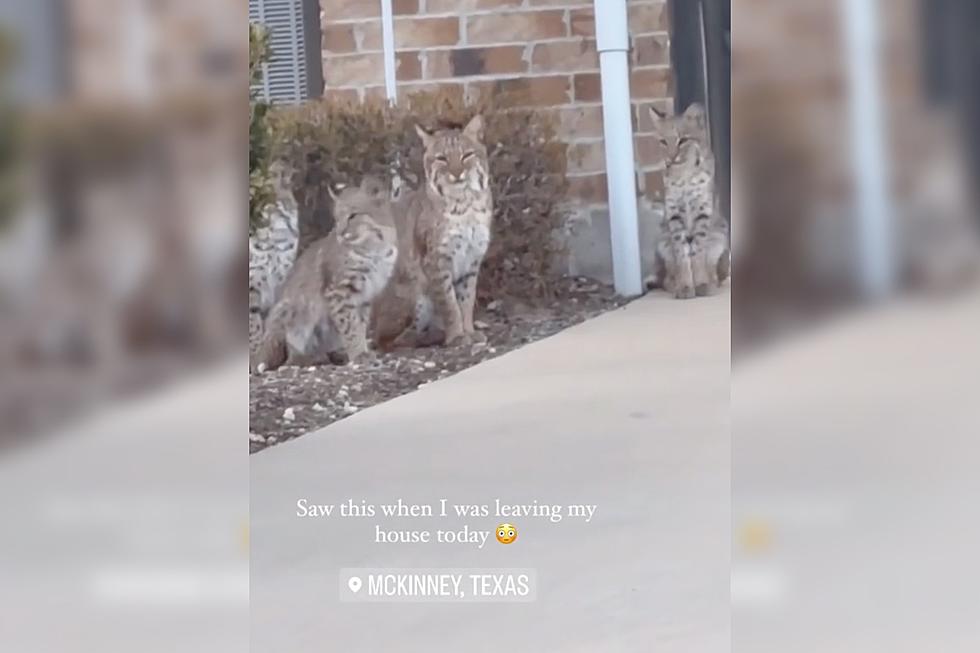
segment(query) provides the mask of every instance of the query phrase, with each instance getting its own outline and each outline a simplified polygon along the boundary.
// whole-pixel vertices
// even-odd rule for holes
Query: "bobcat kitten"
[[[401,199],[398,220],[400,253],[395,279],[378,303],[377,339],[382,346],[413,346],[443,342],[452,345],[485,340],[474,328],[474,313],[478,275],[490,241],[493,208],[487,151],[482,142],[484,128],[482,116],[476,115],[463,129],[442,129],[431,133],[418,126],[417,131],[424,145],[425,187]]]
[[[396,233],[387,192],[382,182],[367,176],[359,187],[346,188],[335,194],[333,190],[335,226],[331,233],[310,245],[298,259],[282,288],[281,297],[270,313],[262,341],[252,361],[252,371],[274,369],[286,362],[290,364],[312,364],[342,352],[350,360],[370,357],[367,334],[371,303],[385,287],[392,273],[397,256]]]
[[[291,173],[285,162],[277,162],[269,166],[276,194],[276,202],[265,210],[266,224],[258,228],[249,238],[249,327],[250,349],[254,350],[261,337],[265,318],[276,299],[278,291],[295,261],[299,239],[298,218],[298,206],[291,187]]]
[[[700,104],[693,104],[680,116],[668,117],[651,108],[655,131],[665,152],[665,208],[660,238],[656,250],[654,275],[646,281],[649,288],[662,287],[679,299],[711,294],[728,277],[730,258],[727,221],[717,213],[714,171],[715,161],[710,147],[704,109]]]

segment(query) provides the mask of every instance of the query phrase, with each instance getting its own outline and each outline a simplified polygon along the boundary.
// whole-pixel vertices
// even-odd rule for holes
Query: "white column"
[[[626,0],[594,0],[597,42],[600,61],[605,147],[614,281],[616,292],[624,296],[636,296],[642,294],[642,275],[639,243],[634,148],[628,58],[629,38]]]
[[[381,4],[385,81],[386,97],[390,103],[395,104],[397,100],[397,92],[394,35],[392,0],[380,0]]]
[[[879,60],[878,8],[876,0],[840,0],[848,55],[845,61],[849,76],[849,95],[851,127],[852,163],[857,195],[857,230],[860,282],[865,293],[871,297],[879,297],[888,293],[893,287],[894,273],[894,251],[892,211],[889,200],[887,158],[885,142],[885,113],[883,109]]]

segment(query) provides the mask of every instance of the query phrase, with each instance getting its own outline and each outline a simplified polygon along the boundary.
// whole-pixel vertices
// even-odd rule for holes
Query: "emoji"
[[[773,530],[768,522],[760,519],[754,519],[743,524],[739,535],[739,539],[744,549],[752,553],[764,553],[770,549],[773,541]]]
[[[513,525],[504,523],[498,526],[496,530],[496,537],[499,542],[503,544],[509,544],[515,541],[517,537],[517,530]]]

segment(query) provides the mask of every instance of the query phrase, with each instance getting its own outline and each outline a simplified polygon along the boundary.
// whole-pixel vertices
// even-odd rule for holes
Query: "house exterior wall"
[[[424,90],[445,89],[471,101],[486,93],[507,93],[556,116],[563,140],[568,144],[568,167],[571,195],[581,201],[591,223],[583,226],[572,245],[571,272],[610,280],[611,274],[600,80],[592,0],[393,0],[398,96]],[[657,219],[651,204],[662,197],[662,157],[657,139],[652,135],[648,107],[671,108],[673,84],[670,63],[667,5],[666,0],[629,0],[631,91],[633,99],[638,191],[641,195],[641,237],[645,258],[652,258]],[[380,0],[320,0],[321,12],[324,95],[352,99],[384,96],[384,71]]]

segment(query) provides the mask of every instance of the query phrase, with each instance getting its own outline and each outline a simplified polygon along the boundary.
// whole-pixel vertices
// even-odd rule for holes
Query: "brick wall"
[[[393,0],[399,97],[417,90],[448,88],[473,101],[485,93],[507,93],[523,102],[555,113],[567,144],[571,193],[590,208],[593,224],[575,249],[579,264],[575,272],[609,278],[608,223],[600,84],[592,0]],[[631,86],[635,109],[636,151],[639,192],[643,195],[641,237],[646,244],[652,240],[652,217],[648,207],[662,195],[661,152],[652,133],[647,106],[655,104],[664,109],[671,107],[672,83],[669,62],[668,20],[665,0],[630,0],[629,5],[631,38]],[[384,71],[379,0],[321,0],[325,94],[350,98],[384,97]]]

